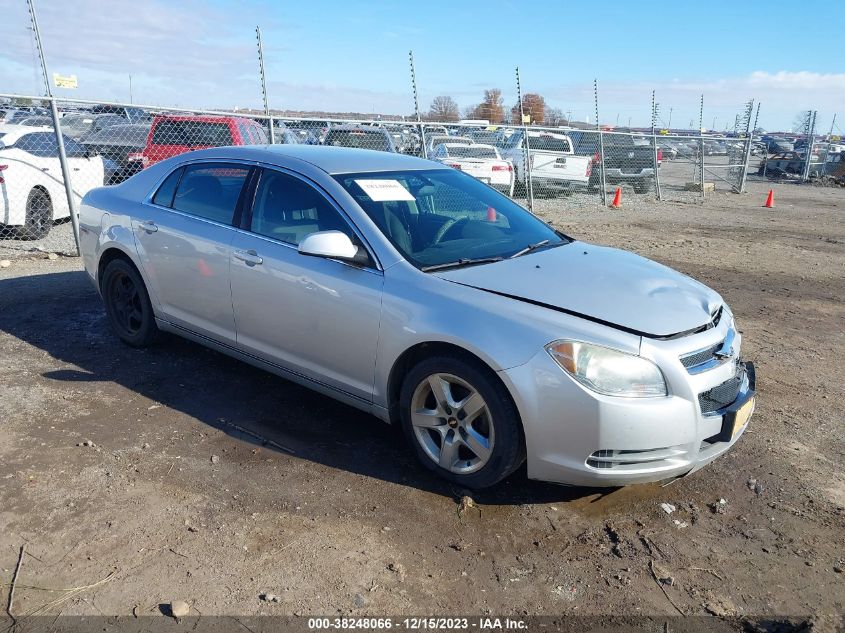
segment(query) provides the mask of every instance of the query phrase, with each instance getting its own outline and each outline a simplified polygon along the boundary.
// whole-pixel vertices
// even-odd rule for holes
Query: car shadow
[[[181,412],[242,442],[257,445],[342,470],[458,499],[467,492],[437,477],[418,464],[397,429],[365,413],[276,376],[175,336],[163,336],[157,344],[147,349],[133,349],[123,344],[111,331],[98,295],[83,270],[0,279],[0,330],[47,353],[60,363],[73,366],[42,373],[50,381],[81,383],[115,383],[172,410]],[[528,480],[524,467],[492,489],[471,493],[476,503],[501,505],[572,501],[599,494],[595,501],[614,490],[561,486]]]

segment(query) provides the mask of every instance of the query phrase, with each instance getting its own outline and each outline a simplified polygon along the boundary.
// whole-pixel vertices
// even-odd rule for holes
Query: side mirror
[[[340,231],[330,230],[315,232],[305,237],[298,245],[298,252],[303,255],[340,260],[360,264],[368,263],[369,258],[365,250],[354,245],[348,235]]]

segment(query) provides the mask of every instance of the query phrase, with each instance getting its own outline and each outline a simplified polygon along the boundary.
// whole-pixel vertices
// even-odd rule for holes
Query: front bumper
[[[500,372],[515,399],[522,416],[528,455],[528,474],[529,478],[571,485],[608,487],[672,479],[694,472],[731,448],[747,429],[747,420],[740,428],[734,429],[734,420],[739,409],[755,395],[756,379],[752,363],[738,363],[715,370],[710,378],[715,384],[727,378],[731,370],[742,373],[738,395],[730,405],[708,414],[702,414],[696,393],[702,391],[702,376],[690,378],[688,388],[674,389],[670,379],[670,396],[658,398],[622,398],[601,395],[586,389],[569,376],[543,351],[526,364]],[[677,381],[681,371],[672,376]]]

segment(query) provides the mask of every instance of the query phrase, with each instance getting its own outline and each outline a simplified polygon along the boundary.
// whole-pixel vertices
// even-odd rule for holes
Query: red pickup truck
[[[263,127],[254,120],[242,117],[202,115],[155,115],[143,151],[129,155],[129,160],[136,163],[139,170],[166,159],[190,151],[212,147],[236,145],[262,145],[268,143],[267,135]]]

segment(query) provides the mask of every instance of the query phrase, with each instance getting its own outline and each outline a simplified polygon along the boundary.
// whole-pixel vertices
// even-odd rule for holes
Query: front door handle
[[[153,233],[158,231],[158,227],[154,222],[151,221],[141,222],[139,227],[148,233]]]
[[[249,266],[261,265],[263,262],[263,258],[259,256],[254,250],[245,251],[241,250],[236,250],[232,253],[235,258],[245,262]]]

